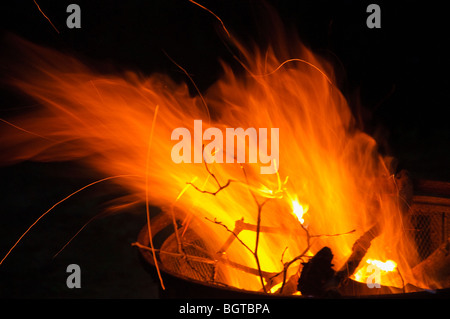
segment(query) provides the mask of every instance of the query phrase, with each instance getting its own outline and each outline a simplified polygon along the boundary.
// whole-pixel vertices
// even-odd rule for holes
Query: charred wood
[[[319,297],[335,297],[341,295],[339,291],[340,287],[345,284],[348,279],[355,271],[366,254],[371,244],[372,240],[378,236],[380,232],[380,228],[377,224],[362,235],[354,244],[352,248],[352,253],[340,270],[336,272],[332,269],[332,261],[333,255],[330,248],[326,247],[322,248],[309,262],[305,263],[299,279],[297,289],[304,295],[309,295]]]
[[[333,264],[331,263],[333,256],[330,247],[324,247],[313,257],[306,263],[303,263],[303,267],[298,283],[297,289],[304,295],[308,295],[322,297],[326,292],[326,286],[328,282],[332,279],[336,272],[332,268]]]

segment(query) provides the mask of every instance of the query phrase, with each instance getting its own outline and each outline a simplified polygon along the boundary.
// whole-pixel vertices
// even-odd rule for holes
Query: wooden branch
[[[241,220],[236,221],[236,225],[240,225],[239,226],[242,230],[257,231],[257,225],[249,224],[251,223],[245,223],[242,218]],[[279,227],[264,226],[260,225],[259,230],[264,233],[279,233],[283,232],[283,228]]]
[[[224,252],[229,246],[235,238],[239,240],[241,244],[252,253],[255,259],[257,265],[258,271],[262,286],[264,292],[266,292],[263,275],[258,255],[258,250],[260,233],[261,229],[261,212],[263,207],[268,200],[269,199],[265,199],[262,203],[259,203],[256,197],[249,187],[249,190],[257,205],[258,209],[257,216],[256,235],[255,246],[254,250],[252,250],[241,240],[240,240],[235,232],[228,229],[225,225],[220,222],[214,221],[217,224],[221,225],[227,229],[231,233],[233,237],[229,237],[225,244],[219,252]],[[187,182],[188,185],[190,185],[199,192],[215,196],[221,191],[229,186],[234,180],[229,179],[225,185],[221,185],[219,181],[215,175],[210,170],[205,160],[204,159],[205,167],[209,175],[213,178],[219,188],[213,192],[200,189],[191,182]],[[243,167],[241,166],[245,176],[248,187],[249,185],[248,179],[245,171]]]
[[[286,283],[287,273],[288,270],[291,265],[297,261],[302,259],[309,250],[311,246],[310,239],[311,241],[311,236],[307,228],[302,224],[301,225],[302,229],[304,230],[306,235],[307,247],[303,250],[301,254],[297,256],[290,261],[284,264],[283,270],[282,273],[283,274],[282,285],[279,291],[280,294],[283,293],[284,287]]]
[[[211,172],[204,157],[203,155],[203,157],[203,161],[205,165],[205,167],[209,175],[213,178],[216,183],[218,187],[218,189],[214,192],[203,190],[202,190],[196,186],[191,182],[187,182],[186,184],[190,185],[196,189],[198,191],[202,193],[209,194],[214,196],[218,194],[219,192],[228,187],[231,183],[236,181],[234,180],[229,179],[226,183],[225,185],[221,185],[221,184],[215,174]],[[203,144],[202,147],[202,156],[203,154],[204,146]]]
[[[256,238],[255,243],[255,247],[253,252],[257,265],[258,270],[260,275],[261,284],[264,292],[266,293],[267,292],[265,284],[263,279],[261,267],[258,255],[258,251],[260,235],[261,227],[261,219],[262,209],[264,205],[268,202],[269,198],[267,198],[261,203],[257,200],[256,196],[250,188],[250,186],[246,172],[243,166],[241,166],[245,177],[246,182],[249,188],[249,191],[253,198],[257,206],[258,211],[257,212]]]
[[[233,241],[236,239],[248,250],[253,254],[254,253],[238,236],[238,235],[242,230],[243,229],[238,222],[239,221],[236,221],[234,230],[230,230],[226,225],[221,222],[216,220],[216,218],[214,221],[209,219],[209,218],[205,217],[206,221],[207,220],[223,227],[229,232],[232,234],[230,236],[221,248],[216,254],[221,255],[226,252],[226,251]]]
[[[218,194],[221,191],[229,186],[231,182],[234,182],[234,180],[228,180],[226,184],[222,186],[222,185],[219,184],[219,188],[215,191],[214,192],[203,190],[194,185],[192,182],[186,182],[186,184],[191,185],[193,188],[202,193],[209,194],[214,196]]]
[[[330,234],[324,234],[314,235],[310,235],[311,238],[329,237],[332,237],[345,235],[353,233],[357,230],[355,229],[352,230],[344,233]]]
[[[380,234],[380,228],[378,224],[376,224],[361,236],[354,244],[352,248],[352,254],[344,265],[336,274],[337,277],[342,279],[347,278],[353,274],[356,269],[359,265],[359,264],[366,254],[371,245],[371,241],[375,238]]]
[[[341,284],[351,276],[355,272],[371,245],[372,240],[377,237],[380,233],[380,226],[376,224],[367,231],[357,240],[355,242],[352,248],[352,253],[340,270],[336,272],[332,279],[326,284],[324,294],[329,295],[338,294],[337,290]]]

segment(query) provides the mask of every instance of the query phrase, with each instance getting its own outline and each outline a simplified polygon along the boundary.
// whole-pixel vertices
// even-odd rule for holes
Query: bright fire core
[[[223,63],[223,75],[201,96],[191,96],[186,84],[177,84],[165,75],[157,74],[145,77],[130,73],[115,76],[98,74],[71,57],[17,40],[26,58],[12,82],[14,86],[41,103],[41,107],[20,118],[7,119],[15,126],[2,125],[1,143],[9,148],[10,160],[38,160],[42,161],[79,160],[106,176],[127,175],[114,181],[127,188],[132,196],[123,197],[123,202],[146,202],[170,212],[175,207],[188,227],[198,234],[211,252],[218,252],[234,228],[237,221],[260,226],[262,231],[242,230],[220,258],[266,273],[280,273],[287,262],[300,255],[305,256],[288,269],[287,279],[301,271],[301,263],[325,246],[330,247],[334,255],[333,263],[338,270],[351,254],[353,243],[377,222],[381,229],[366,255],[367,262],[393,260],[407,282],[411,263],[416,261],[398,201],[398,191],[385,160],[379,154],[374,139],[358,129],[346,100],[334,83],[331,65],[304,47],[297,40],[279,35],[273,46],[249,49],[234,41],[246,71],[239,75]],[[270,175],[260,173],[260,163],[174,163],[171,158],[172,145],[171,134],[176,127],[185,127],[193,132],[193,120],[203,120],[203,128],[279,128],[279,171]],[[235,267],[222,267],[221,284],[254,291],[263,290],[260,275]],[[390,276],[383,276],[381,284],[401,287],[402,280],[394,273]],[[355,278],[364,282],[363,261]],[[256,249],[258,260],[252,254]],[[194,218],[196,223],[187,223]],[[203,147],[193,143],[192,147]],[[305,228],[311,236],[307,238]]]

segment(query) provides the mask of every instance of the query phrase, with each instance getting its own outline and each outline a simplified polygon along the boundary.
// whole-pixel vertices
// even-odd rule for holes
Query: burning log
[[[352,253],[340,270],[336,272],[332,269],[333,264],[331,263],[333,256],[330,248],[326,247],[322,248],[308,263],[305,263],[299,280],[297,288],[302,294],[320,297],[326,297],[340,295],[338,291],[339,287],[353,274],[366,254],[371,244],[372,240],[378,236],[380,232],[379,224],[376,224],[359,238],[354,244],[352,248]]]
[[[303,264],[303,269],[300,277],[298,281],[297,289],[304,295],[321,296],[325,295],[326,291],[326,286],[329,281],[335,276],[335,272],[332,268],[333,264],[331,263],[333,256],[330,248],[324,247],[308,262]]]

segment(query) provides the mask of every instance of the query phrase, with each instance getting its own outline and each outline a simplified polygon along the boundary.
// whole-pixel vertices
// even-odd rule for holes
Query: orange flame
[[[80,160],[106,176],[128,175],[133,177],[115,180],[144,202],[163,207],[175,207],[187,217],[195,217],[197,222],[189,225],[207,244],[209,251],[218,252],[237,221],[278,230],[273,232],[242,230],[238,236],[241,242],[234,241],[221,258],[255,269],[260,268],[261,272],[275,274],[283,271],[284,263],[302,254],[306,250],[315,253],[324,246],[332,248],[336,269],[341,267],[351,253],[353,243],[377,222],[382,230],[380,236],[374,239],[366,257],[379,260],[394,259],[406,279],[409,275],[410,263],[416,262],[411,242],[405,231],[406,223],[399,208],[396,185],[384,160],[378,153],[374,139],[356,128],[354,119],[345,99],[333,82],[334,77],[331,66],[297,42],[250,51],[239,43],[234,43],[244,58],[243,62],[249,74],[238,77],[229,66],[223,65],[224,75],[200,97],[191,97],[186,84],[177,84],[161,73],[142,78],[132,73],[114,76],[98,74],[71,57],[18,40],[27,57],[11,84],[40,102],[42,107],[27,115],[9,120],[2,125],[1,144],[9,152],[2,152],[2,163],[29,159],[43,161]],[[279,172],[271,175],[261,175],[259,164],[213,163],[206,166],[202,163],[174,163],[171,158],[172,147],[171,132],[179,126],[192,130],[195,119],[202,119],[204,128],[279,128]],[[239,288],[258,291],[262,289],[259,276],[233,267],[223,267],[222,283]],[[312,235],[347,233],[341,236],[314,236],[309,248],[302,223]],[[301,265],[299,260],[288,270],[288,277],[297,273]],[[203,101],[208,105],[215,117],[210,118]],[[258,261],[247,248],[257,250]],[[158,114],[153,127],[152,122],[158,107]],[[212,219],[227,227],[219,227]],[[149,152],[149,137],[152,144]]]

